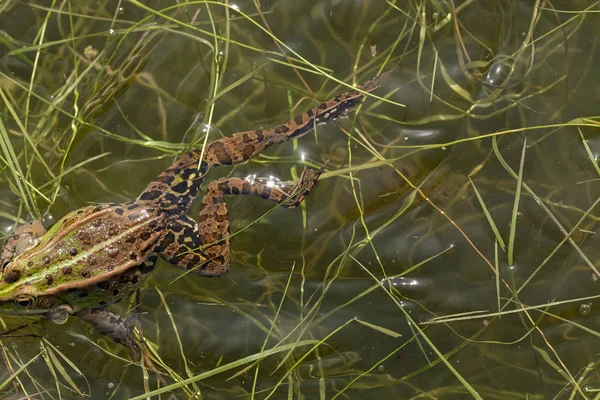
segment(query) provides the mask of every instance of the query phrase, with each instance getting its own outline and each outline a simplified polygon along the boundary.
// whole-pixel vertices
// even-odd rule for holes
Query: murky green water
[[[239,167],[212,169],[209,177],[259,175],[289,179],[307,163],[314,166],[329,160],[330,172],[351,167],[351,173],[326,175],[307,200],[305,210],[274,209],[259,198],[228,198],[232,228],[234,256],[231,273],[217,280],[185,275],[163,262],[141,292],[140,312],[146,339],[157,344],[157,355],[182,380],[264,351],[273,351],[258,364],[244,363],[172,392],[182,399],[199,390],[202,399],[258,398],[284,399],[469,398],[477,393],[484,399],[596,398],[600,387],[597,259],[598,141],[598,5],[588,1],[431,1],[259,1],[231,1],[228,15],[224,3],[157,1],[142,4],[118,1],[32,4],[19,1],[0,2],[0,115],[24,174],[52,204],[37,196],[37,206],[48,224],[70,210],[92,203],[130,200],[172,161],[174,153],[210,127],[209,140],[234,132],[275,126],[345,89],[315,72],[317,68],[350,85],[396,67],[377,94],[407,107],[369,99],[356,117],[318,128],[317,133],[266,151],[264,156]],[[145,393],[142,369],[127,364],[127,352],[73,319],[61,327],[48,323],[19,331],[44,338],[4,338],[1,382],[39,352],[43,353],[3,389],[4,397],[79,398],[73,386],[95,399],[131,397]],[[1,227],[8,234],[16,216],[29,219],[3,152],[0,188]],[[510,233],[521,162],[522,176],[515,231]],[[507,249],[502,249],[481,204],[482,200]],[[96,57],[84,55],[87,45],[101,52]],[[123,302],[112,308],[125,314],[131,307]],[[19,326],[19,319],[4,318],[7,327]],[[157,389],[156,377],[150,373],[148,388]],[[427,324],[435,317],[449,317],[453,320]],[[32,142],[49,169],[35,157]],[[293,352],[276,349],[296,343]],[[167,385],[177,380],[165,374]]]

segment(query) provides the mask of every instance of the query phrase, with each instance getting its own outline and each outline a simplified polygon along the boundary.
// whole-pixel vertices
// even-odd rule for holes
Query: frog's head
[[[41,290],[39,279],[35,279],[36,274],[32,274],[31,268],[28,269],[18,258],[4,265],[0,280],[0,314],[27,315],[39,315],[47,313],[55,306],[56,298],[48,295],[40,296]]]

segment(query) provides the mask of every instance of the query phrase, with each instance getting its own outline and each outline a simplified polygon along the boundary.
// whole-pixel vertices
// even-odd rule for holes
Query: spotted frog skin
[[[129,322],[105,308],[134,292],[153,269],[158,257],[162,257],[172,265],[195,274],[210,277],[222,276],[229,270],[231,255],[229,221],[224,195],[250,195],[273,201],[287,208],[297,207],[309,193],[323,169],[317,171],[305,169],[295,184],[286,186],[273,186],[260,179],[222,178],[209,183],[202,204],[198,222],[186,215],[187,211],[198,194],[208,168],[244,163],[270,146],[307,134],[316,125],[344,117],[360,103],[365,94],[377,89],[383,74],[350,91],[325,102],[285,124],[272,129],[241,132],[212,142],[202,151],[186,151],[167,169],[151,182],[135,200],[122,204],[99,204],[85,207],[67,214],[45,233],[39,222],[22,225],[6,242],[0,258],[2,273],[0,284],[0,313],[42,316],[56,323],[64,323],[72,314],[90,323],[102,333],[127,347],[136,355],[137,351]]]

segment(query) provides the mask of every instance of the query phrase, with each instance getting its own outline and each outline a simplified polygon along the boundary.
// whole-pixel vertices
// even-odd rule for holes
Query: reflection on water
[[[153,3],[152,7],[186,24],[166,20],[133,2],[82,2],[49,12],[44,6],[15,1],[0,7],[0,26],[4,37],[0,51],[1,118],[24,173],[53,204],[36,198],[41,213],[58,216],[91,202],[131,200],[159,172],[168,166],[179,145],[240,131],[276,126],[344,88],[311,71],[318,69],[350,85],[393,67],[397,68],[375,94],[405,106],[369,99],[356,116],[324,127],[298,141],[270,149],[254,163],[209,171],[210,176],[273,177],[273,182],[290,180],[304,161],[314,166],[329,160],[329,171],[308,198],[305,209],[274,209],[259,199],[229,198],[234,254],[232,272],[218,280],[185,275],[162,262],[141,293],[144,336],[157,344],[162,361],[182,377],[193,376],[265,350],[296,343],[296,349],[276,352],[245,371],[250,361],[176,393],[184,398],[199,389],[204,399],[246,397],[253,389],[257,398],[342,398],[466,398],[476,391],[484,398],[592,398],[600,385],[597,376],[598,331],[597,218],[598,90],[597,18],[597,6],[584,1],[535,2],[261,1],[260,15],[253,1],[237,1],[228,17],[221,5]],[[72,368],[67,368],[78,388],[96,398],[123,398],[144,393],[142,371],[106,354],[104,348],[125,356],[125,352],[76,320],[61,326],[47,324],[38,332],[74,362],[91,386]],[[2,226],[11,224],[9,216],[27,217],[13,174],[3,168],[0,195]],[[40,392],[33,381],[57,397],[54,378],[40,358],[29,366],[18,393]],[[38,339],[5,339],[13,371],[39,351]],[[100,51],[86,61],[79,58],[88,45]],[[520,168],[523,182],[516,211],[515,198]],[[46,165],[35,158],[27,132]],[[74,113],[87,124],[71,125]],[[40,53],[26,46],[45,44]],[[127,303],[113,307],[125,314]],[[11,328],[20,322],[6,318]]]

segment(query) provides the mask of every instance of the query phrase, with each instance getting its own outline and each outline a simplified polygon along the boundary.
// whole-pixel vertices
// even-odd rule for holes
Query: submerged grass
[[[314,168],[330,160],[321,180],[327,195],[311,194],[296,226],[276,207],[247,215],[231,207],[242,222],[233,225],[235,275],[215,283],[200,283],[194,275],[165,273],[143,289],[141,304],[130,304],[130,311],[143,319],[141,335],[156,371],[130,362],[116,347],[80,333],[81,324],[46,329],[32,323],[27,329],[41,338],[5,338],[0,342],[4,366],[0,387],[3,396],[68,398],[73,395],[101,398],[107,389],[89,377],[106,375],[111,398],[143,399],[173,393],[192,398],[393,398],[467,396],[474,398],[598,398],[598,360],[584,351],[597,345],[600,331],[585,317],[597,309],[596,216],[600,117],[582,101],[588,89],[572,70],[583,64],[582,75],[594,79],[597,55],[576,39],[593,37],[596,4],[574,1],[569,10],[558,10],[549,2],[397,1],[275,6],[270,9],[260,2],[195,1],[154,3],[106,1],[96,2],[51,2],[46,6],[11,1],[0,3],[0,166],[2,191],[0,217],[13,226],[31,218],[51,218],[90,202],[130,200],[155,172],[150,166],[187,148],[201,148],[227,131],[272,127],[380,72],[395,70],[385,83],[349,120],[334,128],[315,127],[318,140],[305,138],[262,155],[252,162],[298,175],[297,162]],[[27,35],[10,24],[10,12],[33,21]],[[85,347],[103,364],[90,366],[74,355]],[[70,332],[78,351],[63,347],[61,329]],[[289,258],[286,234],[294,238],[291,250],[300,252]],[[325,156],[309,160],[313,145]],[[251,167],[242,166],[229,173],[252,173]],[[40,344],[25,347],[19,339]],[[516,370],[524,379],[512,379]]]

